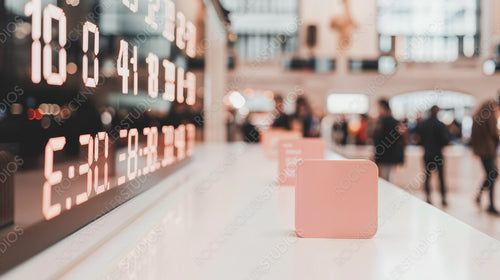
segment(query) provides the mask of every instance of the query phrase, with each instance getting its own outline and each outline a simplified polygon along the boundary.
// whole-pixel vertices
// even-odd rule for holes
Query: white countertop
[[[2,276],[6,279],[53,278],[78,279],[322,279],[500,279],[500,242],[488,236],[382,180],[379,184],[379,232],[371,240],[298,239],[294,232],[294,188],[276,186],[277,162],[266,158],[260,146],[241,143],[229,145],[205,144],[197,147],[195,159],[185,167],[167,178],[163,182],[58,243]],[[408,185],[419,184],[418,178],[408,178]],[[328,154],[328,158],[336,158],[334,154]]]

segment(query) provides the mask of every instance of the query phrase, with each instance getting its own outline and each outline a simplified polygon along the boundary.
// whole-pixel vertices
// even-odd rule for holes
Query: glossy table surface
[[[72,279],[304,279],[500,279],[500,242],[410,195],[401,189],[380,179],[379,186],[379,232],[371,240],[298,239],[294,232],[294,187],[277,187],[277,161],[265,158],[261,146],[237,143],[233,144],[205,144],[198,146],[194,160],[185,167],[167,178],[161,183],[3,275],[5,279],[55,278]],[[408,183],[420,184],[420,177],[408,178]],[[326,158],[335,159],[340,158],[331,153]]]

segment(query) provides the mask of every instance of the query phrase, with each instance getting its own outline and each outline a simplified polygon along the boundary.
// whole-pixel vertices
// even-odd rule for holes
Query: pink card
[[[295,186],[296,182],[296,170],[298,165],[302,164],[303,160],[310,159],[324,159],[325,155],[325,141],[320,138],[302,138],[304,139],[292,140],[281,140],[278,144],[278,166],[279,186]]]
[[[297,168],[297,185],[295,191],[295,227],[298,236],[308,238],[330,238],[363,239],[371,238],[376,234],[378,225],[378,168],[373,162],[365,160],[306,160]]]
[[[302,138],[302,133],[295,131],[290,131],[283,129],[270,129],[261,133],[261,139],[263,144],[266,157],[271,158],[278,158],[278,143],[280,140],[291,139],[298,139]]]

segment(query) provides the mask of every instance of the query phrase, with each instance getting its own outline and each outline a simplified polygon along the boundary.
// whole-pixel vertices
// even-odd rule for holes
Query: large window
[[[478,54],[479,45],[478,0],[378,0],[378,30],[380,34],[380,48],[383,53],[392,52],[401,60],[423,62],[449,62],[457,60],[460,56],[471,57]]]

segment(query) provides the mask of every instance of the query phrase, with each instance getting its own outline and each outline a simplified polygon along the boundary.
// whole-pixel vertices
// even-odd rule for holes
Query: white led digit
[[[195,74],[191,72],[187,72],[186,75],[186,79],[185,86],[187,90],[186,104],[190,105],[194,105],[196,101],[196,78]]]
[[[66,17],[62,9],[54,5],[50,4],[44,9],[43,16],[43,37],[45,44],[43,51],[43,75],[49,85],[62,85],[66,80],[66,51],[64,48],[67,42],[66,33]],[[59,72],[55,74],[52,70],[52,49],[51,44],[53,35],[52,34],[52,20],[55,20],[59,22],[59,38],[58,40],[60,48],[59,53]]]
[[[158,91],[159,69],[159,60],[158,56],[151,53],[150,52],[146,60],[146,61],[148,65],[148,73],[149,71],[148,80],[148,92],[150,97],[155,98],[158,96]]]
[[[175,68],[175,64],[165,59],[164,61],[163,59],[163,64],[165,71],[165,91],[163,95],[163,99],[171,102],[175,101],[175,77],[176,73]]]
[[[133,46],[133,56],[130,60],[130,62],[133,66],[133,80],[134,84],[133,85],[134,95],[137,95],[138,93],[138,51],[137,46]]]
[[[83,27],[83,53],[84,51],[82,66],[82,76],[84,84],[88,87],[96,87],[99,81],[99,62],[98,58],[99,50],[99,30],[97,26],[91,22],[87,21]],[[93,78],[88,78],[88,57],[87,53],[89,49],[89,33],[94,33],[94,65]]]
[[[158,25],[155,20],[156,18],[156,14],[160,9],[160,0],[148,0],[148,13],[146,17],[145,18],[145,22],[149,25],[154,29],[158,29]]]
[[[162,126],[162,131],[164,139],[164,156],[162,162],[162,167],[164,167],[173,163],[174,161],[174,127],[172,126]]]
[[[175,4],[170,0],[165,0],[165,25],[164,29],[162,33],[163,37],[172,43],[175,39],[175,8]]]
[[[148,137],[147,138],[147,146],[145,150],[144,154],[147,155],[147,163],[145,168],[143,168],[143,174],[147,174],[147,173],[155,171],[157,167],[156,165],[157,161],[157,157],[158,137],[158,128],[156,127],[151,127],[149,128],[144,128],[143,134]]]
[[[88,146],[88,150],[87,163],[83,164],[79,166],[79,175],[87,174],[87,188],[86,192],[81,193],[76,196],[76,204],[79,205],[85,202],[89,199],[91,193],[92,187],[92,171],[90,167],[93,162],[93,157],[94,147],[93,149],[94,142],[92,136],[89,134],[79,136],[79,141],[81,146]]]
[[[118,54],[117,67],[118,75],[122,77],[122,93],[124,94],[128,94],[128,79],[130,75],[129,67],[128,66],[129,62],[128,57],[128,53],[129,45],[127,41],[121,40],[120,43],[119,56]]]
[[[119,162],[121,162],[125,161],[127,157],[127,153],[121,153],[118,158]],[[125,176],[122,176],[118,177],[118,185],[121,185],[125,183],[126,182],[126,178]],[[120,138],[127,138],[128,134],[128,131],[126,130],[120,130]]]
[[[62,182],[62,173],[60,170],[56,171],[53,170],[53,166],[54,152],[59,151],[63,149],[66,143],[65,137],[50,138],[45,149],[45,159],[44,174],[46,181],[43,186],[43,190],[42,211],[44,216],[47,221],[57,216],[61,213],[61,203],[52,204],[52,186],[56,185]]]
[[[187,39],[186,52],[187,56],[194,58],[196,55],[196,39],[197,41],[196,34],[196,29],[195,25],[191,22],[189,21],[186,26],[186,34]]]
[[[96,164],[94,168],[94,190],[96,194],[102,193],[110,188],[110,184],[108,180],[108,165],[109,143],[109,135],[105,132],[99,132],[95,138],[95,142],[94,149],[95,147],[94,156],[94,160]],[[104,141],[104,157],[105,161],[104,166],[104,181],[102,185],[99,185],[98,182],[99,167],[98,167],[97,163],[99,159],[99,141]]]
[[[183,13],[179,12],[177,14],[177,20],[176,39],[176,44],[179,49],[183,50],[186,46],[185,38],[186,26],[186,19]]]
[[[42,35],[42,19],[41,0],[32,0],[25,5],[25,12],[26,16],[32,16],[32,25],[31,23],[32,31],[31,30],[33,42],[32,45],[31,54],[32,58],[31,77],[33,83],[37,84],[41,82],[41,69],[42,65],[41,60],[41,44],[40,40]]]
[[[132,0],[132,2],[129,0],[122,0],[122,3],[127,7],[133,12],[134,12],[134,13],[138,11],[138,0]]]
[[[185,127],[184,125],[180,125],[176,130],[175,128],[175,136],[174,140],[175,142],[176,154],[177,160],[181,160],[185,158],[186,152],[186,134]]]
[[[196,128],[194,124],[188,124],[186,125],[187,137],[187,148],[186,150],[187,156],[192,156],[194,152],[194,149],[196,137]]]
[[[184,101],[184,82],[185,84],[184,75],[185,71],[183,68],[179,67],[178,69],[177,67],[177,102],[179,103],[183,103]]]
[[[127,171],[128,179],[131,180],[135,179],[137,175],[138,165],[138,130],[136,129],[132,129],[129,131],[128,138],[128,154]],[[132,160],[133,162],[133,168],[131,167],[132,165]]]

